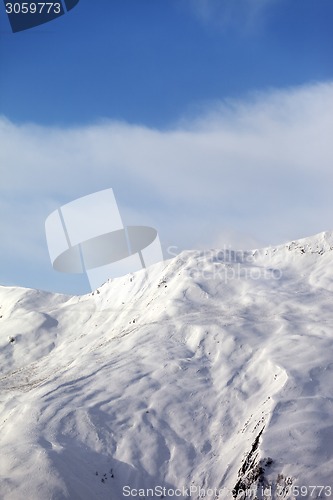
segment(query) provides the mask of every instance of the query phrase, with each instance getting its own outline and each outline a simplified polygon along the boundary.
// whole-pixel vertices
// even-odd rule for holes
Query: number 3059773
[[[7,2],[6,5],[6,13],[9,14],[61,14],[61,4],[58,2],[34,2],[30,3],[26,2],[21,3]]]

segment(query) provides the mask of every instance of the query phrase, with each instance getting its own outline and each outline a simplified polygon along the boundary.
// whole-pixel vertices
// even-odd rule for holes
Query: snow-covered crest
[[[333,372],[332,351],[333,337],[332,288],[333,257],[331,232],[273,248],[228,254],[220,250],[208,252],[184,252],[174,259],[150,269],[148,281],[144,271],[107,282],[91,295],[70,297],[17,288],[0,287],[0,420],[1,430],[0,493],[3,500],[40,499],[98,499],[146,497],[151,498],[172,498],[172,492],[193,498],[247,498],[256,491],[258,498],[290,498],[302,486],[305,498],[317,498],[321,490],[322,498],[332,498],[333,442]]]

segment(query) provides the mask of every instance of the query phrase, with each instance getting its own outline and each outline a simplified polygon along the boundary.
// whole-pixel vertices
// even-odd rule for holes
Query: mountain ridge
[[[333,498],[331,473],[333,469],[333,363],[331,359],[333,339],[332,288],[333,282],[332,233],[327,232],[274,248],[232,253],[220,250],[204,252],[186,251],[171,260],[140,272],[109,281],[91,294],[73,297],[13,287],[0,287],[0,423],[1,431],[0,492],[4,500],[41,499],[107,499],[134,498],[141,489],[147,498],[161,498],[161,494],[178,491],[179,497],[232,499],[253,498],[256,492],[258,499],[293,498],[301,486],[305,498]]]

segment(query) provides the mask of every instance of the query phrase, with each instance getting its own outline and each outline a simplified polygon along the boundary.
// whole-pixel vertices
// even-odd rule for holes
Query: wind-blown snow
[[[165,488],[165,498],[172,498],[172,491],[184,498],[191,492],[191,498],[245,498],[242,489],[257,490],[257,498],[297,498],[297,486],[303,486],[304,498],[333,498],[333,351],[333,234],[324,233],[278,247],[246,252],[217,251],[203,252],[188,251],[165,263],[150,268],[148,275],[143,271],[107,282],[94,293],[77,298],[18,288],[0,287],[0,498],[4,500],[44,500],[49,499],[104,500],[140,497],[161,498],[158,487]]]

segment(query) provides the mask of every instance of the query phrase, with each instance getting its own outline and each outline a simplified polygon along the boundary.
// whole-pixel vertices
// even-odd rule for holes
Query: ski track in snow
[[[333,250],[332,233],[321,234],[278,247],[242,253],[187,251],[170,261],[152,267],[147,275],[144,271],[109,281],[91,295],[72,297],[13,287],[0,287],[0,500],[121,500],[125,485],[138,489],[164,487],[168,489],[200,487],[202,492],[192,492],[191,498],[235,499],[234,487],[238,484],[238,499],[246,498],[240,490],[242,486],[265,485],[257,494],[258,499],[297,498],[288,487],[318,485],[311,495],[309,488],[301,498],[333,498],[333,423]],[[319,497],[319,486],[327,486]],[[217,497],[209,490],[219,490]]]

